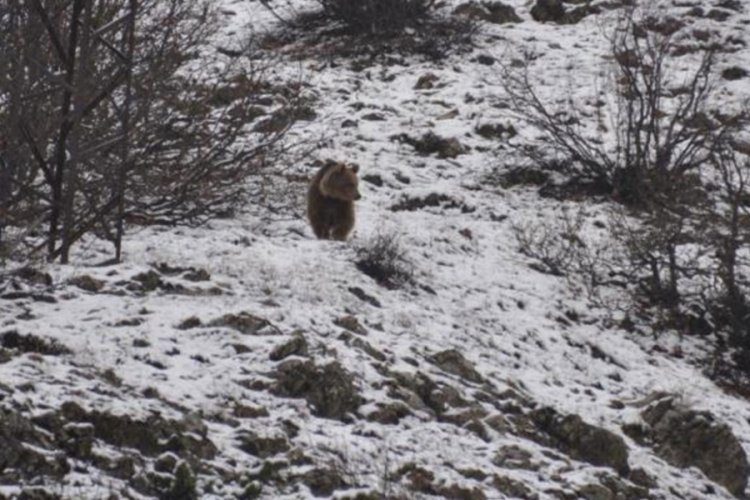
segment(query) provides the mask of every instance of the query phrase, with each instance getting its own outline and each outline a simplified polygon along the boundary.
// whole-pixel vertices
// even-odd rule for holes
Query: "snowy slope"
[[[37,418],[73,400],[87,412],[205,422],[202,432],[217,450],[197,473],[200,498],[232,498],[251,484],[262,485],[261,498],[311,498],[309,471],[334,471],[343,483],[332,496],[374,498],[518,498],[523,490],[537,498],[613,498],[592,487],[618,475],[610,468],[575,459],[509,425],[496,424],[515,412],[550,407],[621,436],[629,448],[628,466],[653,478],[650,498],[733,498],[696,468],[675,468],[623,433],[622,426],[640,421],[641,401],[657,392],[671,393],[688,408],[708,411],[730,427],[747,454],[750,450],[750,402],[721,391],[692,359],[705,349],[698,340],[663,334],[657,338],[617,328],[622,313],[590,303],[584,293],[564,278],[537,272],[519,251],[513,228],[561,220],[564,209],[586,211],[586,233],[595,239],[607,235],[594,221],[608,221],[608,205],[554,202],[525,187],[506,189],[485,183],[486,177],[519,161],[503,143],[482,138],[474,129],[484,123],[514,124],[522,141],[537,137],[506,110],[499,67],[476,62],[480,53],[504,61],[527,49],[537,54],[538,83],[548,99],[565,99],[573,89],[580,99],[592,98],[605,70],[603,32],[612,18],[609,12],[566,26],[535,23],[529,16],[530,1],[508,0],[525,22],[502,26],[483,24],[473,49],[438,62],[405,56],[403,64],[374,64],[364,69],[323,54],[298,61],[291,47],[273,79],[304,81],[319,119],[298,124],[291,132],[292,140],[324,142],[313,157],[357,162],[363,175],[380,176],[383,186],[362,182],[356,230],[351,243],[316,241],[304,218],[304,183],[293,184],[300,202],[287,214],[271,216],[251,208],[202,228],[132,228],[121,265],[94,267],[109,251],[101,242],[86,240],[69,266],[45,265],[55,284],[32,289],[55,297],[54,303],[30,296],[0,301],[0,330],[55,340],[71,351],[60,355],[16,354],[0,365],[0,403]],[[362,402],[354,416],[342,420],[318,417],[305,399],[281,397],[272,390],[278,367],[292,359],[313,359],[318,366],[335,361],[351,374]],[[415,270],[415,285],[388,291],[355,268],[355,247],[384,232],[397,234]],[[132,477],[110,474],[85,459],[72,459],[73,470],[57,481],[46,481],[49,490],[65,498],[148,497],[148,488],[134,488]],[[438,417],[431,406],[408,403],[407,415],[389,424],[371,413],[408,398],[398,396],[419,373],[447,391],[448,411]],[[225,1],[227,29],[218,44],[240,43],[249,33],[277,29],[275,19],[253,2]],[[398,133],[418,137],[429,131],[459,140],[469,150],[452,160],[418,155],[411,146],[392,139]],[[157,264],[207,270],[211,279],[191,282],[180,273],[161,272],[154,291],[132,279]],[[707,26],[741,37],[747,34],[749,14],[734,13],[726,23],[691,18],[697,30]],[[453,349],[461,353],[480,377],[460,375],[435,361],[435,354]],[[242,436],[251,433],[284,441],[280,452],[256,453],[241,450]],[[212,320],[244,312],[270,322],[250,334]],[[750,93],[746,80],[720,82],[718,97],[729,106],[739,105]],[[443,194],[456,205],[392,211],[401,200]],[[272,362],[273,350],[300,335],[306,340],[308,354]],[[721,55],[720,65],[750,67],[750,48]],[[86,274],[104,283],[98,293],[77,288],[70,280]],[[418,79],[429,72],[438,77],[434,89],[415,90]],[[94,454],[122,454],[100,438],[94,444]],[[5,481],[0,492],[11,497],[29,485]],[[136,462],[134,476],[153,470],[154,456]],[[664,2],[678,16],[697,2]],[[338,325],[353,316],[364,329],[355,334]],[[262,476],[263,463],[282,463],[278,475]],[[311,159],[289,168],[306,176],[312,173]],[[379,306],[356,297],[353,286],[377,300]],[[517,449],[517,464],[497,456]],[[356,120],[355,127],[340,127],[346,119]],[[361,118],[376,111],[382,120]],[[506,484],[522,484],[515,494]],[[298,9],[315,4],[299,0]],[[677,345],[685,355],[673,356]]]

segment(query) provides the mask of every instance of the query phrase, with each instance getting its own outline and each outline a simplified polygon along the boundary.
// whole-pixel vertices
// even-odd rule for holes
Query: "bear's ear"
[[[355,163],[351,163],[351,169],[355,174],[359,172],[359,165]]]

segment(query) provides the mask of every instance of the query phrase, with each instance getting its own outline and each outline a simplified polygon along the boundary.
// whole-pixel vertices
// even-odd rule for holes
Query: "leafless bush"
[[[571,99],[560,109],[554,109],[541,98],[533,82],[532,61],[528,58],[521,68],[506,68],[503,73],[505,90],[510,98],[513,110],[523,119],[545,133],[550,145],[546,150],[524,149],[537,160],[551,152],[571,160],[567,175],[608,187],[613,197],[629,205],[644,206],[659,198],[672,196],[681,176],[694,171],[708,160],[720,138],[738,127],[737,120],[708,110],[708,101],[711,95],[714,49],[711,45],[702,48],[697,66],[684,81],[677,82],[674,62],[675,34],[679,26],[659,18],[655,12],[632,6],[624,8],[609,37],[613,66],[611,75],[615,93],[609,99],[596,97],[599,119],[597,135],[593,137],[586,131],[587,122],[586,113]]]
[[[397,234],[393,233],[378,233],[357,248],[357,258],[356,265],[359,270],[376,280],[379,284],[389,289],[397,289],[414,282],[414,272],[413,265],[408,258]]]
[[[701,292],[693,285],[696,277],[705,273],[706,242],[708,227],[702,213],[711,203],[696,176],[684,176],[680,181],[681,190],[676,190],[672,198],[662,197],[660,203],[652,203],[651,211],[639,213],[635,219],[622,208],[613,219],[613,236],[616,242],[624,247],[627,257],[625,273],[636,286],[636,294],[640,300],[652,305],[675,309]]]
[[[605,241],[600,241],[584,235],[588,216],[584,209],[580,209],[573,213],[568,209],[564,209],[562,216],[557,220],[537,223],[514,223],[511,228],[521,253],[533,259],[531,267],[541,272],[557,276],[564,276],[572,286],[583,289],[589,299],[598,303],[602,298],[600,292],[602,285],[611,285],[620,286],[617,270],[622,257]]]
[[[5,226],[26,227],[45,226],[44,234],[28,234],[37,241],[35,249],[46,251],[47,258],[68,261],[71,245],[90,231],[114,241],[118,260],[125,221],[150,224],[194,223],[225,213],[244,191],[247,177],[259,171],[271,157],[273,147],[294,120],[287,120],[265,130],[248,127],[259,116],[267,112],[257,102],[271,92],[258,71],[239,71],[227,55],[224,64],[196,64],[218,26],[213,3],[206,0],[85,0],[40,2],[35,0],[11,0],[0,11],[0,24],[7,27],[0,34],[0,135],[6,139],[0,148],[3,161],[0,165],[0,211]]]
[[[585,245],[580,238],[580,234],[584,221],[583,212],[579,212],[574,219],[567,211],[562,219],[555,224],[544,223],[530,224],[526,222],[522,223],[514,223],[511,228],[521,253],[535,260],[532,267],[539,271],[558,276],[564,276],[571,272],[579,258]]]
[[[715,260],[715,267],[713,271],[720,284],[719,292],[714,299],[714,318],[717,328],[728,331],[731,344],[742,348],[745,368],[750,373],[750,156],[737,152],[729,140],[712,158],[712,164],[718,179],[718,198],[707,215],[711,229],[707,243],[711,246]]]

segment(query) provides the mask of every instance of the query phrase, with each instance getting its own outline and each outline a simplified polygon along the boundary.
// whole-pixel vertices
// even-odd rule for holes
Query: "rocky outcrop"
[[[442,137],[430,131],[426,133],[421,137],[417,138],[412,137],[405,133],[390,137],[391,140],[412,146],[418,154],[426,156],[435,154],[439,158],[447,158],[452,159],[466,152],[466,148],[455,137],[447,138]]]
[[[640,414],[648,426],[640,439],[643,443],[652,445],[656,454],[671,464],[680,467],[697,467],[712,480],[724,486],[734,495],[741,495],[746,489],[750,472],[747,455],[728,425],[718,421],[710,412],[693,410],[679,406],[672,397],[668,397],[650,405]]]
[[[585,422],[579,415],[561,415],[551,408],[542,408],[531,412],[530,417],[539,430],[546,434],[550,439],[549,443],[545,443],[553,446],[576,460],[587,462],[593,465],[610,467],[622,475],[629,473],[628,458],[628,449],[622,437],[612,432]]]
[[[31,421],[22,415],[9,409],[2,409],[0,413],[0,480],[14,482],[40,477],[60,478],[70,472],[70,465],[65,455],[56,447],[53,439],[35,427]]]
[[[448,373],[450,373],[470,382],[481,383],[483,379],[470,362],[458,351],[454,349],[444,350],[429,357],[429,361]]]
[[[290,340],[277,346],[269,355],[269,359],[273,361],[279,361],[291,356],[308,356],[308,344],[305,338],[301,333],[298,333],[293,335]]]
[[[310,406],[313,414],[320,417],[342,420],[346,420],[350,414],[356,411],[362,403],[362,399],[359,395],[351,375],[339,363],[334,362],[321,366],[316,365],[313,361],[303,361],[295,359],[291,359],[282,363],[275,374],[277,382],[272,390],[276,395],[297,398],[304,398]]]

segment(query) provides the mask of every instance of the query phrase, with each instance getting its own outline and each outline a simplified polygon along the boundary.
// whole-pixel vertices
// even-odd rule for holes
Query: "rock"
[[[408,486],[411,490],[422,493],[434,495],[436,493],[433,486],[435,476],[433,472],[411,462],[405,464],[396,471],[395,478],[405,477],[408,481]]]
[[[375,297],[366,293],[362,288],[358,287],[349,287],[347,290],[361,300],[377,308],[381,308],[382,306],[379,300]]]
[[[269,412],[265,407],[261,406],[253,407],[240,404],[236,403],[233,409],[233,415],[237,418],[245,418],[252,419],[264,417],[269,417]]]
[[[90,423],[93,427],[95,437],[117,448],[133,448],[148,456],[155,456],[167,451],[172,451],[182,458],[212,459],[217,453],[216,447],[206,436],[207,430],[204,423],[202,427],[191,421],[189,416],[182,421],[170,420],[154,415],[142,420],[136,420],[127,415],[116,415],[100,411],[86,412],[74,403],[64,403],[61,413],[70,421]]]
[[[42,487],[32,487],[28,488],[24,488],[18,496],[12,498],[17,498],[17,500],[62,500],[63,497],[56,493],[51,492],[46,489]]]
[[[450,349],[435,354],[429,357],[428,360],[446,372],[456,375],[471,382],[480,383],[484,380],[470,362],[464,358],[460,352],[454,349]]]
[[[162,280],[160,275],[156,271],[150,270],[149,271],[138,274],[132,277],[132,280],[139,283],[142,290],[146,292],[153,291],[163,286],[164,284]]]
[[[707,18],[714,20],[718,22],[724,22],[732,16],[732,13],[725,10],[719,9],[711,9],[706,15]]]
[[[470,1],[460,5],[454,10],[454,14],[472,19],[476,19],[495,24],[518,23],[523,21],[513,8],[498,1],[479,2]]]
[[[194,282],[202,282],[210,280],[210,273],[204,269],[189,269],[182,277],[186,280]]]
[[[431,131],[426,133],[420,138],[413,138],[407,134],[402,134],[393,136],[389,139],[410,145],[416,150],[418,154],[425,155],[435,154],[440,158],[455,158],[465,152],[465,147],[455,138],[443,138]]]
[[[39,285],[46,287],[51,286],[53,282],[52,278],[49,274],[27,266],[15,271],[11,274],[30,284]]]
[[[284,362],[279,366],[275,374],[276,382],[272,390],[276,395],[297,398],[304,398],[310,406],[313,414],[320,417],[342,420],[347,419],[349,414],[356,411],[363,402],[354,384],[353,377],[336,361],[323,366],[318,366],[312,361],[304,361],[293,359]]]
[[[511,478],[495,475],[492,480],[492,486],[501,493],[506,496],[512,498],[524,500],[536,500],[540,497],[523,483]]]
[[[484,421],[488,426],[500,434],[503,435],[510,433],[513,429],[513,427],[509,420],[502,414],[496,414],[486,418]]]
[[[397,372],[393,374],[396,379],[391,381],[394,385],[389,395],[401,399],[412,408],[418,411],[425,411],[434,413],[438,418],[451,408],[460,408],[467,407],[468,403],[455,388],[445,385],[440,385],[422,373],[410,374]]]
[[[708,478],[724,486],[734,495],[742,495],[747,486],[750,469],[747,456],[737,437],[733,434],[729,426],[718,421],[710,412],[693,410],[681,407],[670,396],[653,404],[641,412],[642,419],[651,427],[650,437],[654,444],[656,454],[674,466],[683,467],[695,466],[705,473]]]
[[[631,484],[620,478],[607,473],[598,473],[597,475],[601,484],[611,492],[613,500],[614,499],[638,500],[649,497],[649,488],[643,487],[639,485]]]
[[[432,73],[427,73],[419,77],[413,89],[419,90],[430,89],[434,88],[435,84],[440,79]]]
[[[100,469],[106,472],[110,475],[118,479],[129,480],[135,476],[136,470],[143,467],[142,459],[137,456],[126,455],[113,459],[109,456],[93,455],[92,462]]]
[[[89,275],[81,275],[71,278],[69,281],[69,283],[83,290],[95,293],[99,292],[104,286],[104,282],[100,280],[94,278]]]
[[[361,177],[362,180],[371,184],[377,187],[381,187],[385,184],[382,178],[379,174],[367,174],[362,176]]]
[[[184,330],[200,327],[202,325],[202,321],[197,316],[192,316],[185,319],[179,323],[176,327],[177,329]]]
[[[474,403],[465,408],[444,413],[441,417],[440,421],[452,423],[458,426],[465,426],[470,423],[481,420],[486,417],[487,417],[488,413],[481,405]]]
[[[512,124],[504,125],[500,123],[491,124],[489,123],[484,123],[475,128],[475,131],[482,137],[489,140],[506,140],[514,137],[517,135],[517,131]]]
[[[405,403],[398,402],[385,403],[387,404],[378,403],[378,408],[366,416],[367,420],[387,425],[397,425],[401,419],[412,414],[409,408]]]
[[[581,486],[577,490],[577,498],[585,500],[616,500],[616,496],[607,488],[597,483],[592,483]]]
[[[0,474],[12,469],[23,478],[30,479],[46,476],[58,479],[66,475],[70,470],[70,466],[65,456],[61,453],[54,452],[54,445],[45,433],[36,429],[32,422],[19,413],[9,409],[0,409]]]
[[[239,437],[240,444],[239,448],[247,453],[260,458],[268,458],[281,453],[286,453],[291,448],[285,436],[267,436],[263,437],[253,432],[248,431],[242,433]]]
[[[377,360],[383,362],[387,360],[387,356],[383,353],[361,338],[353,335],[349,331],[343,333],[337,337],[347,343],[345,344],[364,352],[368,355]]]
[[[386,119],[385,115],[381,113],[377,112],[370,112],[372,113],[368,113],[361,116],[361,119],[367,121],[385,121]]]
[[[533,460],[530,452],[516,445],[508,445],[500,448],[496,453],[492,461],[495,466],[506,469],[518,469],[534,471],[539,470],[542,465],[538,462]]]
[[[273,134],[281,132],[289,127],[296,121],[309,121],[315,118],[318,114],[311,107],[303,105],[292,109],[288,108],[283,108],[274,112],[268,117],[257,123],[253,128],[254,132],[266,134]]]
[[[308,472],[301,478],[303,483],[309,488],[311,493],[317,497],[330,497],[338,489],[346,486],[346,482],[338,471],[330,468],[316,468]]]
[[[747,77],[749,73],[746,69],[737,66],[733,66],[722,71],[722,78],[730,81],[742,79]]]
[[[246,312],[241,312],[237,314],[227,314],[208,323],[208,326],[217,327],[226,327],[237,331],[245,335],[279,335],[281,332],[267,320]]]
[[[479,419],[475,419],[470,421],[464,425],[464,429],[468,430],[484,441],[489,443],[492,439],[492,438],[487,428],[483,422]]]
[[[629,475],[629,479],[636,485],[649,489],[658,487],[657,481],[647,472],[642,468],[635,468],[631,470]]]
[[[398,202],[390,207],[390,211],[411,211],[420,210],[429,207],[439,207],[442,209],[459,209],[463,213],[471,213],[475,211],[475,207],[470,206],[459,200],[455,199],[448,195],[440,193],[431,193],[423,197],[415,197],[405,196]]]
[[[487,497],[484,494],[481,489],[465,487],[455,484],[445,486],[439,485],[434,488],[436,495],[442,498],[460,500],[486,500]]]
[[[477,56],[476,61],[480,64],[484,65],[491,66],[495,64],[496,60],[495,58],[489,55],[483,54],[481,54]]]
[[[94,440],[94,427],[90,424],[69,423],[62,428],[60,441],[63,448],[72,456],[76,458],[85,460],[91,457]]]
[[[360,335],[367,335],[367,330],[359,321],[356,317],[351,315],[346,315],[348,316],[343,316],[334,320],[334,324],[351,332]]]
[[[179,460],[178,456],[171,452],[165,452],[156,458],[153,465],[155,471],[165,473],[173,473],[177,464]]]
[[[584,422],[579,415],[561,415],[551,408],[541,408],[530,413],[531,419],[537,427],[551,438],[551,444],[574,459],[584,461],[597,466],[606,466],[612,468],[622,475],[629,473],[628,458],[628,448],[621,436],[609,431]]]
[[[296,334],[288,342],[278,345],[269,355],[270,360],[275,361],[279,361],[293,355],[300,356],[308,356],[308,345],[306,340],[302,334]]]

